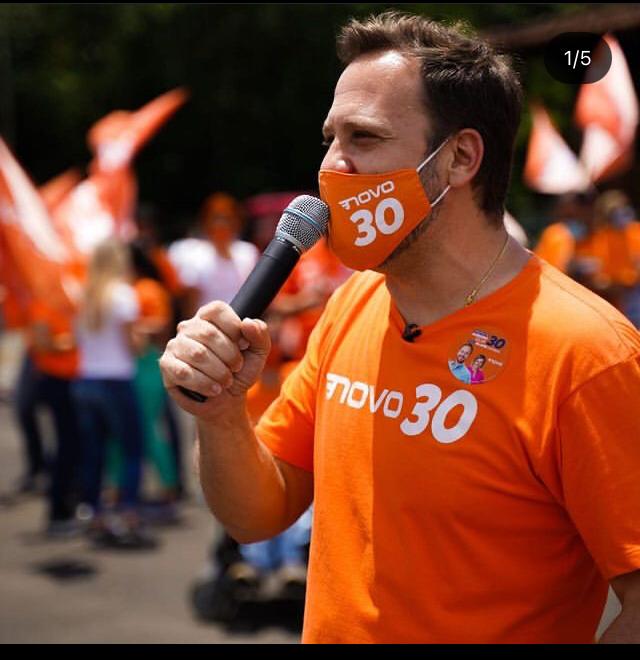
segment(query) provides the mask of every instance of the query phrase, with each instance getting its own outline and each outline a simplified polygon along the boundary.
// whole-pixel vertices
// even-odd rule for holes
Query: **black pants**
[[[38,425],[36,412],[38,400],[38,389],[41,376],[28,353],[25,353],[14,391],[15,412],[18,425],[21,432],[26,466],[25,475],[31,477],[48,471],[41,433]]]
[[[81,449],[74,405],[71,396],[71,381],[48,375],[37,370],[30,358],[26,356],[16,390],[16,411],[25,442],[29,474],[34,475],[45,470],[46,463],[41,433],[36,413],[42,405],[50,412],[53,421],[55,449],[49,465],[50,481],[48,495],[50,520],[64,520],[73,516],[79,487],[79,469],[81,458]]]

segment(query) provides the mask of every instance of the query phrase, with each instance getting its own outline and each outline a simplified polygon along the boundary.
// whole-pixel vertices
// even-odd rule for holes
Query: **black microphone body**
[[[255,267],[232,300],[230,305],[240,319],[260,317],[274,299],[300,258],[300,251],[291,243],[281,237],[277,236],[272,240],[263,253]]]
[[[240,319],[260,317],[271,303],[293,270],[303,252],[315,244],[320,237],[325,234],[328,220],[328,207],[319,199],[307,195],[303,195],[296,198],[284,211],[277,228],[275,236],[264,251],[255,267],[237,292],[230,304]],[[207,400],[206,396],[178,385],[181,392],[195,401],[202,402]]]
[[[241,319],[260,317],[271,303],[293,270],[301,255],[297,247],[282,237],[276,236],[267,247],[252,271],[240,288],[230,303],[231,307]],[[206,401],[207,397],[197,392],[178,386],[181,392],[195,401],[202,402]]]

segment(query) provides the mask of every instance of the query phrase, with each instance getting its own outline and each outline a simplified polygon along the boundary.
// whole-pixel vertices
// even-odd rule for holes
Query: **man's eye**
[[[353,139],[356,140],[360,141],[369,140],[373,140],[377,139],[377,136],[373,134],[369,133],[361,132],[355,132],[353,135]]]

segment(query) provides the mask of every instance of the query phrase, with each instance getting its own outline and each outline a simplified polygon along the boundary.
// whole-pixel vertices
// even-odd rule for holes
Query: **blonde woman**
[[[78,320],[77,332],[80,355],[79,379],[74,385],[74,396],[77,406],[80,430],[83,440],[83,500],[94,512],[91,530],[95,542],[123,547],[140,547],[150,544],[151,540],[141,533],[137,510],[142,467],[143,437],[139,408],[133,383],[135,372],[135,357],[133,345],[133,325],[140,314],[136,294],[129,282],[131,277],[129,255],[125,246],[113,239],[109,239],[96,246],[90,261],[87,285]],[[113,438],[121,445],[124,462],[124,474],[117,514],[107,522],[103,512],[100,499],[107,438]]]

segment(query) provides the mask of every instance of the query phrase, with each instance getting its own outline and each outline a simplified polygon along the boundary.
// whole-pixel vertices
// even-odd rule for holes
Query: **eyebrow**
[[[369,120],[362,118],[364,119],[353,119],[347,120],[343,123],[343,127],[354,132],[359,130],[362,131],[371,131],[386,134],[388,137],[391,133],[387,126],[374,120]],[[332,123],[330,120],[326,120],[322,127],[322,132],[324,136],[330,131]]]

